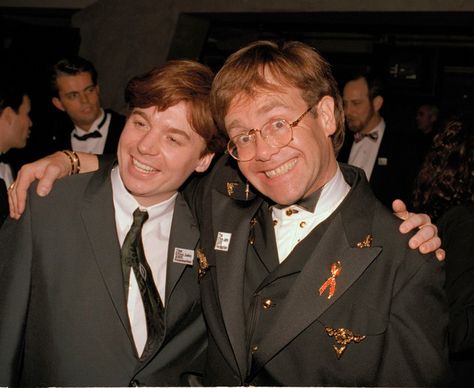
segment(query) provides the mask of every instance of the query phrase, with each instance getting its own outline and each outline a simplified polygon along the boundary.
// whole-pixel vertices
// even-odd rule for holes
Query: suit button
[[[130,387],[138,387],[140,386],[139,381],[138,381],[134,379],[130,381],[129,386]]]
[[[251,351],[252,349],[252,353],[254,353],[258,351],[258,347],[259,346],[255,345],[253,347],[252,345]]]

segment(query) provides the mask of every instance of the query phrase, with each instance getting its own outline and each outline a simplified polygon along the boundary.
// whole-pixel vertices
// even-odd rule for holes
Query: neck
[[[370,119],[365,128],[361,131],[363,134],[367,134],[374,130],[380,123],[382,119],[381,115],[380,115],[377,113]]]

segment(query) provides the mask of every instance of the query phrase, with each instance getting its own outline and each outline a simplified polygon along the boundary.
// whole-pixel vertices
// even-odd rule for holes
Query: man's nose
[[[261,132],[257,132],[259,133],[256,133],[255,142],[255,159],[261,161],[265,161],[270,160],[273,155],[278,153],[280,150],[280,148],[270,146],[264,138],[262,137]]]
[[[143,154],[154,155],[158,154],[160,151],[160,139],[159,134],[151,130],[143,134],[142,138],[138,141],[138,147],[139,152]]]

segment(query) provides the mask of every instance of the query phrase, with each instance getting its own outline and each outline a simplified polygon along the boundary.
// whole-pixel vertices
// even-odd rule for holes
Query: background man
[[[29,98],[25,91],[15,83],[5,80],[1,80],[0,83],[0,227],[8,214],[8,201],[6,188],[12,184],[13,180],[13,173],[5,154],[12,148],[21,148],[25,147],[29,134],[29,130],[32,124],[29,115],[31,107]]]
[[[121,115],[109,109],[104,110],[101,106],[100,99],[100,89],[98,83],[98,75],[92,63],[80,57],[63,58],[54,65],[51,78],[52,102],[55,107],[61,111],[66,113],[72,123],[71,128],[61,127],[49,137],[50,144],[46,154],[63,149],[70,149],[98,154],[107,153],[115,153],[120,135],[126,119]]]
[[[346,137],[338,156],[339,161],[359,167],[363,169],[374,193],[379,200],[389,207],[395,198],[399,198],[409,204],[414,178],[417,171],[419,160],[412,137],[403,135],[401,131],[387,125],[381,114],[381,109],[384,102],[381,80],[368,73],[356,75],[346,83],[343,90],[344,112],[347,126]]]
[[[205,328],[201,313],[197,280],[197,266],[193,267],[194,249],[200,236],[191,214],[178,189],[192,173],[206,170],[220,145],[209,107],[209,94],[213,74],[207,67],[191,61],[173,61],[133,80],[126,86],[130,115],[120,138],[117,155],[119,165],[106,167],[96,172],[63,179],[46,199],[30,195],[27,209],[20,221],[7,220],[0,234],[0,281],[3,287],[0,300],[0,385],[53,386],[168,386],[184,385],[181,375],[206,346]],[[76,154],[70,153],[71,164],[76,167]]]
[[[194,200],[201,231],[201,247],[199,251],[201,298],[209,335],[205,384],[230,386],[249,385],[282,386],[429,386],[446,383],[447,361],[446,330],[447,316],[443,291],[443,270],[438,261],[407,248],[407,239],[397,231],[399,222],[372,194],[362,170],[337,163],[335,155],[342,142],[344,126],[342,101],[328,64],[309,47],[297,42],[278,44],[264,41],[253,43],[231,55],[214,79],[211,100],[215,120],[229,135],[228,151],[197,189]]]

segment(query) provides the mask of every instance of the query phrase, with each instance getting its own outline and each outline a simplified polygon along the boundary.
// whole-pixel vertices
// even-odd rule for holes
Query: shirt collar
[[[82,136],[95,130],[101,132],[101,130],[106,121],[107,117],[107,115],[105,111],[101,108],[99,117],[93,122],[89,130],[90,131],[86,131],[76,125],[74,127],[74,131],[78,136]]]
[[[306,198],[299,200],[296,204],[283,208],[280,206],[274,206],[273,209],[276,214],[280,213],[286,209],[291,208],[299,208],[306,212],[312,213],[314,214],[325,213],[329,211],[333,211],[345,197],[349,191],[350,187],[345,180],[339,166],[338,166],[335,174],[323,187]]]

